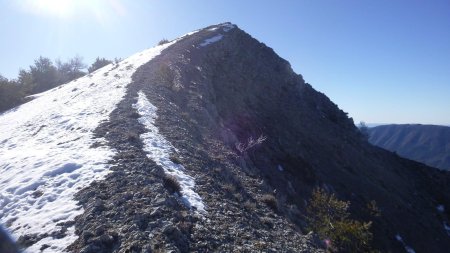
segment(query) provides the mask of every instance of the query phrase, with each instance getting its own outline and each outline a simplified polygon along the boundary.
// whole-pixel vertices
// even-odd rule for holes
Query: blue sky
[[[154,45],[162,38],[172,39],[195,29],[226,21],[231,21],[260,41],[271,47],[282,57],[290,61],[294,70],[316,89],[324,93],[355,120],[371,123],[413,123],[450,125],[450,1],[384,0],[362,0],[346,1],[342,0],[252,1],[210,1],[192,0],[174,1],[128,0],[28,0],[14,1],[0,0],[0,74],[9,78],[16,78],[19,68],[26,68],[41,55],[54,59],[59,58],[64,60],[77,55],[83,56],[85,63],[91,63],[97,56],[109,58],[125,57]]]

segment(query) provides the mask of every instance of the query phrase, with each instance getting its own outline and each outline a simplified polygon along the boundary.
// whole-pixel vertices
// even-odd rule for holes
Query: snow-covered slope
[[[38,242],[28,248],[28,252],[37,252],[42,248],[46,248],[43,252],[62,252],[75,238],[73,226],[69,228],[65,236],[52,236],[52,233],[61,229],[61,224],[71,221],[84,210],[72,199],[75,193],[95,180],[102,179],[108,172],[108,161],[115,152],[105,145],[92,145],[97,142],[102,143],[102,139],[93,139],[93,131],[114,109],[124,96],[128,84],[132,82],[131,77],[137,68],[150,60],[176,41],[143,51],[128,58],[117,64],[111,64],[89,75],[38,95],[33,101],[0,115],[0,222],[8,226],[10,231],[17,238],[23,235],[38,234]]]

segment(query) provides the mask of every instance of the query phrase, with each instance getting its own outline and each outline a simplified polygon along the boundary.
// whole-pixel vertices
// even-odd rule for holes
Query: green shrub
[[[112,61],[104,58],[97,57],[96,59],[88,69],[88,72],[91,73],[107,65],[112,63]]]
[[[370,137],[369,130],[369,129],[365,122],[361,121],[358,127],[360,133],[362,138],[367,141],[368,141]]]
[[[371,246],[372,234],[369,230],[371,226],[371,222],[362,222],[355,220],[349,219],[350,214],[348,210],[350,202],[342,201],[336,198],[333,194],[329,194],[322,189],[314,189],[311,199],[307,208],[307,218],[309,229],[315,231],[326,244],[329,250],[333,252],[371,252]]]
[[[170,41],[164,38],[158,42],[158,45],[162,45],[167,43]]]

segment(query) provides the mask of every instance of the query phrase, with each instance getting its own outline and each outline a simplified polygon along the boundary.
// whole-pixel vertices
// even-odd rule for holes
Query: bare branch
[[[261,135],[255,140],[251,135],[248,139],[246,143],[237,142],[235,145],[236,149],[241,153],[243,153],[254,147],[263,143],[267,138],[266,136],[262,135]]]

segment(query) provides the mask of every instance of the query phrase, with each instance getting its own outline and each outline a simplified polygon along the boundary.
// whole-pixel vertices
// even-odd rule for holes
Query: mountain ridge
[[[430,166],[445,170],[450,170],[450,127],[435,125],[413,124],[391,124],[368,129],[370,136],[369,141],[375,145],[386,149],[390,151],[395,152],[401,156],[420,162],[424,163]]]
[[[93,130],[95,141],[90,148],[113,147],[116,153],[108,160],[110,173],[77,192],[75,197],[84,210],[73,222],[61,224],[61,232],[51,236],[63,236],[71,226],[77,238],[67,249],[74,252],[143,252],[164,251],[183,252],[236,251],[249,252],[256,250],[298,252],[322,252],[326,246],[308,230],[305,215],[312,189],[321,187],[345,200],[351,201],[350,209],[353,217],[365,221],[373,221],[374,246],[379,250],[401,252],[407,247],[419,251],[444,252],[450,246],[445,225],[449,218],[449,173],[433,170],[421,164],[401,158],[367,143],[350,118],[322,93],[316,91],[292,70],[288,62],[278,56],[272,50],[232,24],[226,23],[201,29],[178,40],[149,61],[136,69],[122,99],[106,119]],[[206,213],[201,215],[185,204],[179,194],[173,192],[167,187],[165,170],[155,162],[144,149],[143,135],[151,133],[139,120],[141,116],[134,106],[141,92],[157,110],[154,124],[160,133],[173,147],[170,162],[183,165],[187,174],[195,178],[195,190],[204,201]],[[246,152],[241,152],[236,147],[260,136],[266,137],[264,141]],[[374,218],[366,206],[373,201],[377,202],[382,215]],[[25,245],[41,240],[38,234],[18,240]],[[51,248],[43,246],[42,250],[51,252]],[[443,211],[435,210],[442,205]],[[415,231],[423,231],[419,236]]]

